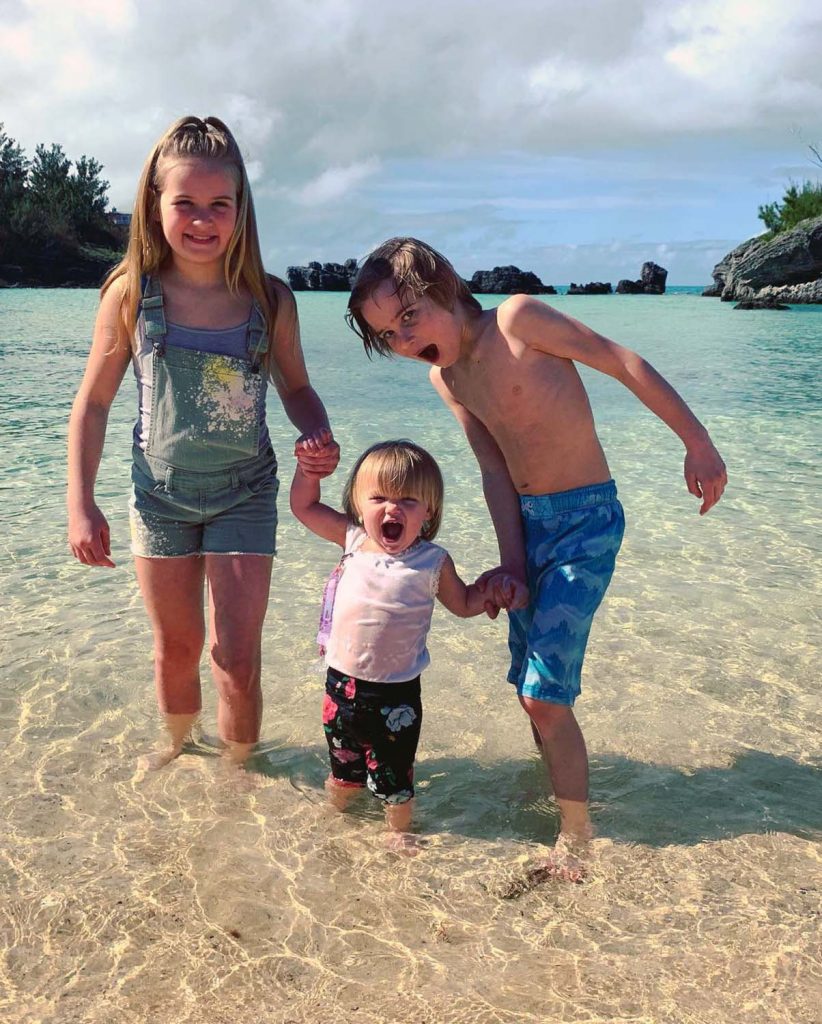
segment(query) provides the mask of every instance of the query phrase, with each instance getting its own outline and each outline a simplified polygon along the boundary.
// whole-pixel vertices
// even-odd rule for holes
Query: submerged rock
[[[822,216],[803,220],[792,229],[771,238],[757,237],[747,240],[726,255],[713,269],[714,285],[704,291],[703,295],[720,297],[724,301],[734,301],[770,298],[777,302],[804,303],[822,303]]]
[[[555,287],[548,285],[544,285],[538,276],[532,272],[524,271],[513,265],[495,267],[490,271],[476,271],[467,285],[473,294],[557,294]]]
[[[769,296],[765,297],[745,300],[741,301],[734,306],[734,309],[741,310],[753,310],[757,309],[774,310],[789,310],[789,306],[780,302]]]

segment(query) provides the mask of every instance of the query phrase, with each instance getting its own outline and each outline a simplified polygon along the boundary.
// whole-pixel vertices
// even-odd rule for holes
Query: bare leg
[[[417,855],[422,844],[417,836],[410,832],[412,820],[414,800],[412,799],[400,804],[386,804],[385,808],[386,822],[389,832],[386,844],[389,850],[411,856]]]
[[[341,785],[332,778],[328,777],[325,782],[325,788],[328,795],[330,805],[336,810],[340,812],[345,812],[352,801],[363,791],[363,787],[359,786],[349,786]]]
[[[209,591],[211,666],[218,692],[218,732],[226,747],[225,757],[231,765],[242,765],[259,737],[262,712],[261,673],[261,646],[262,630],[268,604],[272,559],[268,556],[246,555],[205,555]]]
[[[160,768],[178,755],[201,708],[199,665],[204,639],[203,591],[204,567],[201,556],[169,559],[136,557],[135,562],[138,580],[154,636],[155,685],[159,709],[164,717],[169,739],[168,748],[144,760],[147,767]]]
[[[584,872],[581,861],[593,833],[588,810],[588,766],[587,753],[583,736],[570,707],[520,697],[520,701],[530,718],[533,733],[541,752],[548,776],[560,813],[560,833],[557,844],[554,873],[578,881]]]

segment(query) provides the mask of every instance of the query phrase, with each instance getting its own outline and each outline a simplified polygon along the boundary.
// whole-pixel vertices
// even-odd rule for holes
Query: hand
[[[530,597],[527,585],[519,576],[506,570],[502,566],[484,571],[474,583],[485,597],[485,611],[489,618],[496,619],[501,608],[510,609],[518,609],[527,606]]]
[[[74,557],[83,564],[94,566],[116,567],[111,557],[110,532],[107,521],[95,503],[89,511],[70,512],[68,538]]]
[[[690,493],[703,500],[699,511],[702,516],[718,502],[727,484],[727,474],[725,464],[713,444],[710,440],[699,446],[687,449],[684,466],[684,474],[687,487]]]
[[[333,473],[339,461],[340,453],[339,446],[334,439],[330,429],[324,427],[312,433],[301,435],[295,443],[294,454],[298,461],[299,466],[304,475],[311,478],[320,479]]]

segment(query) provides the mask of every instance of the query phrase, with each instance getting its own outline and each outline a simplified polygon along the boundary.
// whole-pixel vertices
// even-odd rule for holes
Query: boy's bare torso
[[[504,318],[503,306],[483,313],[476,323],[478,334],[468,353],[450,366],[437,372],[446,391],[484,425],[501,451],[516,490],[522,494],[548,494],[603,482],[611,478],[608,465],[596,432],[588,397],[573,361],[537,350],[499,325]]]

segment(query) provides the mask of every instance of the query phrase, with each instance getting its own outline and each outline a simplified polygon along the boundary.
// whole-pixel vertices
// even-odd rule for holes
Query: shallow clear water
[[[698,295],[558,297],[552,303],[642,353],[681,390],[710,429],[729,466],[730,485],[722,504],[703,520],[682,482],[680,442],[614,381],[584,372],[629,525],[618,570],[592,635],[578,714],[589,745],[597,839],[586,885],[546,884],[508,900],[506,889],[551,841],[557,824],[523,715],[506,685],[505,622],[459,621],[438,608],[431,639],[432,664],[424,679],[426,714],[418,768],[418,821],[429,845],[416,859],[385,853],[379,810],[368,800],[344,819],[326,814],[321,785],[326,772],[319,712],[322,684],[312,641],[322,580],[336,559],[333,547],[305,533],[284,507],[265,638],[263,743],[245,780],[227,776],[207,738],[162,772],[143,774],[135,762],[157,737],[149,633],[128,555],[126,500],[135,387],[129,374],[111,414],[97,497],[112,525],[115,571],[90,570],[72,563],[66,549],[63,504],[66,419],[86,354],[97,299],[93,291],[0,291],[2,643],[0,734],[5,763],[0,784],[0,1014],[10,1022],[118,1021],[426,1022],[817,1021],[820,905],[819,667],[819,360],[822,308],[744,313]],[[344,295],[299,296],[306,357],[343,449],[342,470],[325,491],[335,503],[352,458],[375,439],[410,435],[438,456],[446,477],[447,505],[441,539],[467,577],[494,563],[495,547],[475,464],[457,427],[427,384],[425,368],[408,362],[367,362],[343,322]],[[287,484],[293,432],[274,403],[269,418]],[[215,733],[213,691],[205,686],[204,733]]]

